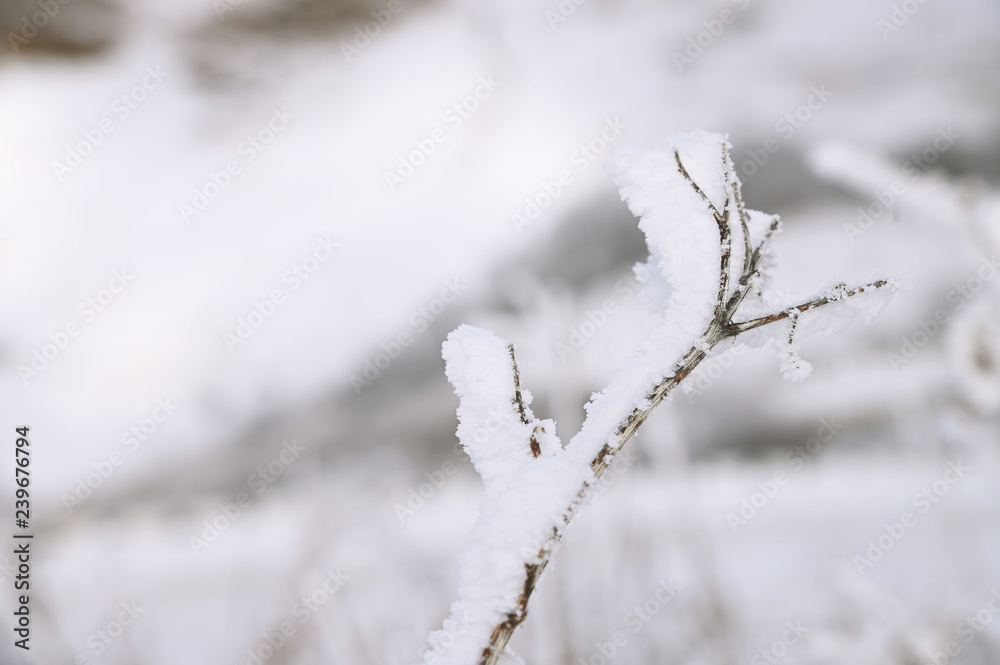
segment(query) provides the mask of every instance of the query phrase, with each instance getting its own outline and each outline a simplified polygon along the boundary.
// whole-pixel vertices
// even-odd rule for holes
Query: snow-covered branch
[[[650,252],[648,288],[659,295],[663,319],[605,389],[586,405],[587,417],[579,433],[564,448],[556,436],[554,422],[537,420],[528,408],[532,397],[521,385],[512,345],[489,332],[465,325],[453,331],[443,347],[447,375],[460,399],[458,436],[485,484],[479,518],[460,560],[458,597],[442,630],[431,633],[424,662],[451,665],[519,663],[506,644],[527,615],[527,603],[565,529],[585,503],[598,479],[655,407],[665,400],[721,342],[752,331],[778,346],[785,378],[800,379],[809,365],[796,356],[795,337],[835,331],[847,318],[843,313],[860,311],[869,319],[886,304],[895,283],[879,277],[851,289],[841,284],[799,305],[772,311],[764,283],[772,236],[781,228],[777,217],[744,208],[726,136],[699,131],[675,137],[666,148],[620,148],[607,168],[646,236]],[[815,314],[845,301],[857,301],[831,319]],[[499,425],[484,436],[487,419]],[[781,320],[792,325],[768,334]]]

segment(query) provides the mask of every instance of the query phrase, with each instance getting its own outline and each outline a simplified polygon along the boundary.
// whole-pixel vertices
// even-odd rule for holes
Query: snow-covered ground
[[[654,323],[635,294],[631,265],[645,259],[635,224],[601,166],[614,145],[652,143],[697,127],[729,133],[748,205],[783,217],[776,285],[796,297],[876,267],[912,283],[874,323],[802,345],[814,375],[803,384],[783,384],[773,352],[752,350],[722,359],[643,427],[632,468],[572,527],[512,645],[529,663],[591,661],[619,629],[629,637],[614,662],[746,662],[782,638],[784,622],[801,620],[811,631],[783,662],[928,662],[964,617],[986,607],[1000,580],[997,546],[998,282],[970,283],[997,252],[1000,126],[1000,7],[984,0],[944,3],[746,1],[732,2],[405,2],[369,42],[353,40],[385,3],[301,3],[295,13],[336,18],[282,22],[274,17],[291,2],[245,0],[218,17],[211,3],[131,1],[109,50],[76,59],[57,52],[0,56],[0,364],[4,427],[31,425],[37,554],[36,648],[28,658],[3,645],[10,662],[70,662],[79,653],[97,663],[240,662],[289,616],[297,631],[267,662],[414,662],[455,595],[457,556],[474,518],[481,488],[464,456],[453,454],[456,402],[445,381],[439,345],[458,322],[484,326],[513,341],[539,417],[554,417],[566,441],[584,418],[582,408]],[[912,505],[911,497],[960,457],[973,468],[879,563],[860,576],[851,560]],[[784,465],[783,454],[815,435],[823,417],[844,421],[832,444],[791,479],[745,528],[733,535],[725,516]],[[625,615],[654,594],[662,577],[680,582],[675,599],[634,637]],[[250,497],[231,527],[197,554],[190,542],[242,491]],[[89,639],[133,600],[146,611],[105,650]],[[952,656],[956,663],[994,662],[994,625]],[[401,523],[397,505],[437,471],[449,480]],[[301,623],[292,606],[340,570],[336,592]],[[583,324],[611,298],[616,308],[591,335]],[[928,164],[915,178],[902,165],[915,154]],[[2,482],[4,505],[13,507],[12,483]]]
[[[678,464],[623,470],[573,525],[535,596],[522,634],[515,635],[514,648],[527,662],[584,662],[619,631],[628,638],[614,662],[746,662],[781,639],[788,621],[807,627],[805,638],[789,646],[787,663],[923,662],[952,639],[962,645],[962,663],[995,662],[1000,646],[1000,624],[993,621],[967,643],[956,625],[987,607],[1000,584],[995,576],[1000,564],[996,449],[954,451],[954,455],[901,461],[896,455],[863,458],[836,450],[836,441],[796,471],[779,457],[751,464]],[[213,519],[220,511],[208,501],[195,515],[142,515],[82,523],[58,537],[59,549],[45,557],[45,585],[37,601],[60,634],[39,647],[39,662],[70,662],[75,654],[93,655],[87,638],[116,619],[122,602],[135,602],[146,611],[99,662],[189,663],[241,663],[286,621],[297,630],[276,662],[415,663],[429,630],[438,628],[454,595],[457,556],[474,518],[479,485],[464,468],[420,504],[408,491],[420,492],[420,480],[393,473],[334,474],[267,493],[196,557],[186,539],[205,528],[194,519]],[[934,503],[912,499],[944,477],[951,461],[971,468]],[[756,495],[782,470],[788,478],[766,502]],[[661,582],[680,587],[668,602],[656,598]],[[914,517],[913,527],[898,527],[905,512]],[[643,451],[656,443],[640,436],[636,446]],[[755,515],[743,508],[743,500],[759,505]],[[880,556],[869,566],[855,559]],[[886,537],[886,524],[902,536]]]

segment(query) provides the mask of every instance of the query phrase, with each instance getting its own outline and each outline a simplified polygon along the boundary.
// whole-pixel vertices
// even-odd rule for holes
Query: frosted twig
[[[847,290],[846,285],[841,284],[834,290],[838,292],[833,295],[828,295],[793,307],[782,311],[745,321],[730,323],[728,327],[734,336],[752,329],[788,318],[791,310],[802,313],[845,298],[855,296],[872,290],[890,286],[889,280],[880,279],[870,283]]]
[[[515,390],[514,402],[517,407],[520,419],[523,424],[528,424],[525,406],[521,392],[519,372],[517,366],[513,344],[508,344],[508,349],[511,360],[513,371],[513,378]]]
[[[675,149],[674,156],[679,172],[708,205],[712,211],[719,230],[721,251],[720,258],[719,290],[717,299],[716,316],[721,316],[725,306],[725,296],[728,291],[730,271],[731,251],[731,229],[729,223],[729,194],[728,187],[726,187],[726,200],[721,213],[701,188],[691,177],[682,162],[679,151]],[[727,165],[727,154],[723,144],[723,165]],[[729,169],[725,168],[725,174],[727,185],[729,180]]]
[[[617,182],[646,235],[653,264],[680,294],[666,303],[664,322],[613,382],[587,405],[588,415],[580,431],[564,449],[545,428],[552,421],[536,421],[522,395],[513,347],[488,332],[465,326],[453,332],[445,346],[446,371],[461,399],[459,435],[487,485],[473,539],[460,564],[460,594],[443,631],[432,633],[426,662],[442,665],[496,665],[505,654],[508,641],[527,616],[529,599],[568,525],[585,504],[605,470],[652,412],[722,342],[759,327],[793,317],[787,352],[793,356],[792,335],[801,334],[799,315],[835,302],[894,285],[886,278],[849,289],[843,284],[812,300],[762,316],[740,320],[739,311],[761,274],[761,261],[780,225],[776,218],[744,209],[739,181],[732,168],[725,137],[698,132],[677,137],[669,151],[633,150],[619,166]],[[514,421],[497,433],[498,443],[468,438],[490,404],[507,403]],[[744,255],[738,280],[731,285],[732,230],[730,216],[733,208],[739,213]],[[471,610],[476,619],[485,617],[485,625],[474,626],[458,638],[449,632],[457,614]],[[698,161],[700,175],[719,158],[718,180],[698,184],[684,165],[688,158]],[[708,211],[718,229],[718,249],[702,227],[693,228]],[[514,379],[514,398],[510,399],[509,384],[483,375],[489,368]],[[506,347],[511,366],[496,365],[496,355]],[[726,197],[721,209],[708,196],[720,192]],[[718,275],[711,274],[718,256]],[[798,370],[809,365],[798,358]],[[751,231],[760,237],[754,246]]]

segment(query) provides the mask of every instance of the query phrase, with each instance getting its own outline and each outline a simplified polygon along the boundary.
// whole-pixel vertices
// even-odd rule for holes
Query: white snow
[[[916,487],[937,477],[937,457],[979,442],[978,481],[947,499],[865,582],[896,594],[923,637],[938,637],[987,600],[981,592],[997,579],[997,399],[995,294],[982,293],[897,373],[884,357],[946,303],[945,294],[1000,244],[1000,198],[996,193],[998,3],[981,0],[926,4],[887,42],[875,28],[894,2],[753,2],[688,71],[677,73],[669,56],[719,11],[702,3],[584,3],[553,32],[535,0],[415,3],[351,63],[337,48],[353,24],[317,41],[267,40],[196,62],[192,32],[220,25],[210,2],[131,0],[123,46],[97,58],[7,58],[0,67],[3,206],[0,261],[5,376],[0,385],[9,427],[29,421],[40,438],[34,488],[42,520],[66,516],[58,495],[71,489],[167,396],[182,406],[95,494],[96,498],[182,464],[219,464],[219,481],[261,419],[352,395],[348,377],[450,278],[463,280],[472,321],[517,342],[523,376],[569,438],[583,418],[582,401],[609,381],[656,321],[611,289],[614,277],[565,286],[526,272],[518,310],[500,308],[483,298],[493,269],[615,195],[595,161],[582,172],[569,159],[616,114],[627,125],[622,141],[662,144],[663,136],[695,126],[732,131],[733,159],[740,167],[772,137],[781,147],[745,184],[749,202],[784,216],[773,298],[755,314],[782,310],[876,265],[915,283],[874,325],[801,344],[815,374],[802,385],[781,382],[773,352],[746,351],[697,398],[659,408],[641,430],[642,462],[578,519],[513,645],[533,663],[586,661],[662,576],[701,570],[701,580],[685,579],[679,612],[662,612],[614,662],[749,662],[787,618],[811,616],[829,649],[817,662],[887,663],[899,656],[867,604],[840,606],[828,567],[877,534]],[[365,458],[358,466],[314,465],[321,488],[296,477],[245,513],[201,559],[184,541],[232,495],[197,494],[189,502],[53,526],[36,569],[40,662],[69,661],[131,596],[148,606],[147,615],[103,656],[106,663],[242,663],[298,596],[312,591],[326,566],[342,565],[353,577],[272,661],[410,663],[455,596],[457,554],[473,523],[482,487],[463,457],[449,457],[459,470],[403,525],[393,509],[441,463],[415,459],[405,407],[381,454],[333,434],[334,444]],[[928,171],[866,235],[850,243],[842,231],[896,175],[860,181],[842,197],[801,171],[801,158],[816,143],[840,137],[895,165],[928,144],[938,123],[953,123],[961,136],[954,153],[934,167],[956,181]],[[775,468],[717,457],[713,446],[791,435],[832,414],[848,422],[842,460],[817,458],[738,539],[730,537],[723,515]],[[175,209],[276,106],[286,104],[298,119],[193,225],[184,226]],[[343,248],[234,356],[220,337],[328,232]],[[151,63],[172,74],[64,183],[55,181],[51,165]],[[503,85],[404,185],[390,194],[382,176],[482,76],[493,72]],[[15,372],[117,269],[135,270],[136,283],[26,388]],[[523,235],[512,232],[510,217],[564,167],[574,179]],[[621,308],[565,363],[551,349],[610,296]],[[811,86],[826,84],[835,96],[787,138],[774,125],[804,102]],[[411,404],[452,432],[454,407],[417,390]],[[656,271],[642,294],[661,312],[671,289]],[[202,76],[217,64],[251,84],[222,88]],[[988,240],[962,233],[972,219],[982,219]],[[753,333],[765,340],[787,332],[787,321]],[[752,236],[768,225],[750,210]],[[296,420],[306,438],[327,432]],[[705,650],[727,644],[724,659]],[[0,585],[12,584],[7,560]]]

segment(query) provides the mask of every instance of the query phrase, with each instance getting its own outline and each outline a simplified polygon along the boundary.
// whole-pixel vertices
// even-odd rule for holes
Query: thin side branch
[[[692,178],[682,163],[679,155],[679,151],[674,150],[675,159],[680,173],[691,186],[694,190],[706,202],[717,218],[722,215],[718,209],[701,188]]]
[[[719,230],[720,238],[720,273],[716,312],[716,318],[722,316],[724,309],[729,286],[730,267],[732,250],[731,243],[731,231],[729,223],[729,200],[728,195],[721,213],[704,192],[692,179],[683,164],[678,151],[674,150],[675,161],[681,174],[708,205],[712,211]],[[726,164],[725,157],[725,147],[723,143],[723,163]],[[726,169],[726,178],[728,182],[728,169]]]
[[[527,415],[520,388],[519,373],[516,361],[513,344],[509,344],[508,349],[511,359],[513,370],[515,393],[514,401],[519,413],[522,424],[528,424]]]
[[[791,318],[788,336],[788,345],[791,346],[794,344],[794,338],[796,330],[798,325],[799,319],[798,312],[792,317],[791,311],[797,311],[792,309],[789,313],[789,315]]]
[[[788,318],[792,312],[801,313],[850,297],[883,287],[888,286],[889,282],[883,279],[847,290],[846,284],[839,284],[834,290],[834,294],[810,301],[788,309],[761,317],[741,322],[728,323],[727,330],[736,335],[772,323]]]
[[[749,263],[738,281],[737,287],[725,307],[728,318],[732,318],[750,290],[754,279],[760,276],[760,260],[772,236],[781,226],[777,218],[772,222],[761,241],[754,250]]]
[[[529,423],[527,416],[526,409],[521,392],[518,367],[517,366],[513,344],[508,344],[508,349],[511,359],[513,371],[515,392],[514,403],[518,410],[521,422],[525,425]],[[538,427],[532,433],[529,440],[529,445],[532,456],[536,458],[541,455],[541,447],[537,437]]]
[[[726,167],[726,180],[730,190],[738,212],[744,241],[744,258],[742,274],[752,274],[752,269],[751,262],[753,251],[748,225],[747,218],[746,209],[741,196],[739,182],[735,179],[730,180],[730,171]],[[730,160],[727,146],[724,142],[722,145],[723,155],[723,164],[728,165]]]

